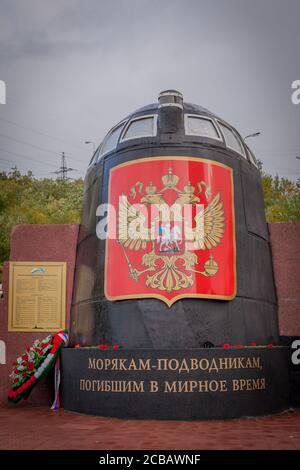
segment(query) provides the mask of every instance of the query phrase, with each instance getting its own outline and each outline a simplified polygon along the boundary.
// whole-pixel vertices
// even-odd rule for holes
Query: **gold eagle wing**
[[[143,219],[143,213],[131,205],[128,201],[126,197],[121,197],[119,205],[118,236],[118,241],[123,247],[131,250],[135,250],[146,249],[148,243],[151,241],[150,236],[150,229],[143,224],[141,219],[140,227],[142,230],[136,232],[135,236],[133,238],[130,234],[130,230],[128,230],[130,223],[136,221],[138,224],[138,219],[141,218]]]
[[[196,223],[196,228],[193,230],[194,234],[194,241],[190,242],[187,242],[188,248],[206,250],[218,246],[224,234],[225,227],[224,206],[219,193],[217,193],[206,207],[198,212],[194,219]]]

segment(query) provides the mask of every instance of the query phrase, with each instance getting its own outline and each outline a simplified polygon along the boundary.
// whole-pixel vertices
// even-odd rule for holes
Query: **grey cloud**
[[[0,122],[1,132],[58,151],[66,151],[70,159],[70,163],[84,173],[90,150],[82,144],[87,138],[99,142],[111,126],[134,109],[155,100],[160,89],[171,87],[180,89],[187,100],[203,105],[234,124],[243,135],[261,129],[262,136],[250,142],[258,157],[262,159],[267,170],[295,178],[300,175],[300,165],[295,156],[300,154],[299,120],[300,106],[292,106],[290,99],[292,80],[299,79],[299,32],[298,21],[300,5],[298,0],[251,0],[212,0],[208,1],[194,0],[71,0],[0,0],[0,78],[7,82],[8,104],[0,109],[0,116],[15,122],[26,123],[30,127],[64,139],[73,145],[63,147],[55,141]],[[7,141],[0,145],[18,153],[28,154],[21,145],[9,145]],[[46,155],[33,153],[33,157],[46,161]],[[22,162],[30,168],[37,169],[32,162]],[[82,148],[82,152],[74,150],[74,144]],[[21,162],[16,158],[12,163]]]

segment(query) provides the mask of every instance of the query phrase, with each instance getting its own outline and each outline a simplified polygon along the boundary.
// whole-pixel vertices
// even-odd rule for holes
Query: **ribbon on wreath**
[[[51,407],[51,409],[55,411],[59,409],[60,407],[60,384],[61,380],[60,361],[60,354],[58,354],[55,365],[54,374],[54,383],[55,395],[53,403]],[[64,332],[57,333],[63,341],[65,346],[67,345],[69,338],[68,333]]]

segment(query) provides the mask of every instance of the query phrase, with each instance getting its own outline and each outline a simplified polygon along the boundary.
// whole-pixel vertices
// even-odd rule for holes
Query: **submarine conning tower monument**
[[[65,409],[91,414],[138,419],[208,419],[263,415],[285,410],[290,406],[288,360],[288,348],[279,344],[276,298],[268,230],[265,218],[260,173],[255,158],[237,131],[225,121],[199,106],[184,102],[180,92],[168,89],[159,95],[158,102],[141,108],[119,122],[107,135],[94,154],[87,171],[84,188],[84,202],[78,244],[70,328],[70,347],[62,349],[62,404]]]
[[[88,168],[84,185],[84,203],[77,252],[77,260],[71,320],[71,344],[79,343],[85,346],[116,343],[125,348],[146,348],[159,349],[198,348],[207,342],[217,345],[255,342],[259,344],[278,343],[277,309],[268,232],[265,216],[260,174],[255,157],[236,129],[203,107],[184,102],[182,94],[174,90],[167,90],[159,94],[158,102],[141,108],[120,121],[105,137],[93,156]],[[121,194],[126,196],[128,205],[153,202],[163,202],[169,205],[177,201],[192,205],[202,204],[204,208],[204,235],[194,250],[188,250],[186,241],[175,234],[166,235],[166,226],[158,228],[158,239],[152,244],[142,240],[136,244],[128,238],[123,241],[98,239],[104,213],[101,204],[116,203]]]

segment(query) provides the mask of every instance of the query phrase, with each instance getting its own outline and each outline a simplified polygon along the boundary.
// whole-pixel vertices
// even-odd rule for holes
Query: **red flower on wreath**
[[[31,390],[49,370],[54,364],[59,350],[68,341],[68,336],[66,331],[62,331],[54,335],[50,335],[42,341],[36,340],[31,348],[27,348],[28,353],[25,353],[14,362],[14,367],[10,376],[12,381],[12,388],[8,394],[9,401],[16,403],[22,398],[24,398],[28,396]],[[48,360],[46,369],[41,366],[46,357],[50,358],[50,364]]]

